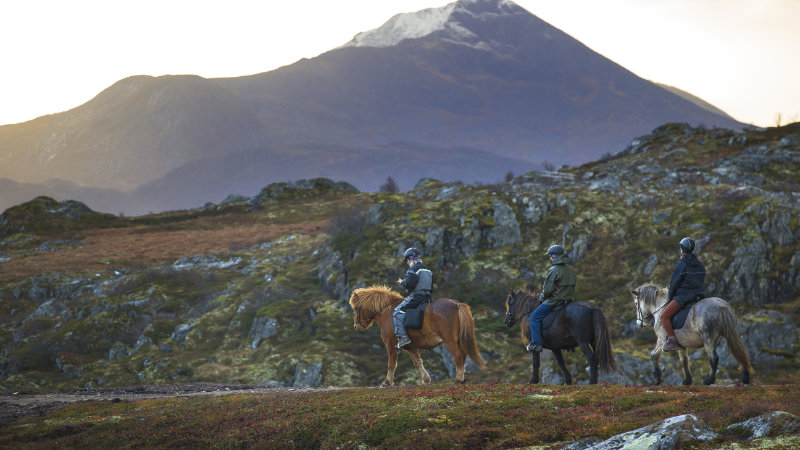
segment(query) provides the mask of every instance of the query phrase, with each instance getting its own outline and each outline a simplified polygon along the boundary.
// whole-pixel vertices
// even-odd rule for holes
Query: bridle
[[[515,317],[515,306],[516,296],[512,295],[510,300],[507,304],[507,310],[504,321],[505,323],[513,325],[516,320]]]
[[[507,311],[505,317],[505,323],[509,323],[513,325],[516,321],[516,302],[518,293],[511,296],[511,300],[507,301]],[[533,310],[536,304],[535,300],[534,302],[531,302],[531,310],[526,312],[525,314],[520,315],[520,318],[526,314],[530,314]]]
[[[637,322],[640,328],[651,327],[655,327],[655,314],[663,310],[667,305],[670,302],[668,301],[653,312],[645,315],[641,308],[640,303],[640,294],[636,292],[635,297],[635,301],[637,316]],[[649,324],[644,320],[649,318],[653,318],[653,323]]]
[[[360,308],[354,308],[355,314],[355,324],[365,330],[368,328],[369,321],[365,324],[360,311]]]

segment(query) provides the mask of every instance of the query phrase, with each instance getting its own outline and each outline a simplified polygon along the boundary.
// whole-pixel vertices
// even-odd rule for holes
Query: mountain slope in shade
[[[0,126],[0,176],[24,183],[40,183],[56,177],[79,186],[134,191],[195,163],[249,151],[252,167],[262,167],[273,180],[253,174],[248,186],[320,175],[337,178],[333,173],[318,172],[318,165],[287,166],[303,159],[297,155],[352,148],[343,180],[358,185],[357,173],[375,173],[380,180],[394,173],[389,170],[377,175],[380,166],[363,149],[383,147],[393,142],[412,142],[414,146],[457,150],[436,154],[436,164],[417,158],[414,169],[445,180],[453,176],[444,169],[457,165],[467,147],[493,153],[509,160],[533,163],[579,164],[622,149],[630,139],[667,122],[685,122],[695,125],[741,127],[740,123],[637,76],[507,0],[461,0],[441,8],[395,16],[383,27],[357,35],[350,43],[318,56],[266,73],[239,78],[207,79],[194,76],[132,77],[120,81],[78,108],[20,124]],[[237,165],[218,164],[215,179],[242,179]],[[190,200],[181,196],[162,200],[171,205]],[[159,209],[143,202],[143,210]],[[218,191],[213,197],[219,198],[229,192]]]

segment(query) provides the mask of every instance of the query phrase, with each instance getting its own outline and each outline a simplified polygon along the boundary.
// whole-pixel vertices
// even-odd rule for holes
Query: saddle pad
[[[684,325],[689,313],[693,306],[703,298],[702,296],[697,296],[688,303],[683,306],[671,319],[671,323],[674,330],[682,328]]]
[[[425,308],[429,302],[424,302],[416,308],[406,310],[404,316],[404,321],[407,328],[416,329],[420,329],[422,325],[424,313]]]
[[[558,316],[569,302],[561,302],[554,307],[545,317],[542,322],[542,330],[546,330],[550,328]]]

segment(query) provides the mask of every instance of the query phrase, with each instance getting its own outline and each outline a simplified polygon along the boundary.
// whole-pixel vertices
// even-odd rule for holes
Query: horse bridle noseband
[[[508,303],[508,309],[506,313],[505,321],[508,321],[510,319],[516,322],[516,318],[514,313],[517,299],[515,293],[511,299]],[[535,300],[534,302],[531,302],[531,309],[520,316],[521,317],[532,312],[536,304]]]
[[[653,313],[649,313],[647,317],[653,317],[653,324],[649,325],[645,324],[645,318],[644,314],[641,309],[640,304],[640,294],[637,293],[635,302],[636,304],[637,316],[637,320],[639,324],[640,328],[651,327],[655,327],[655,313],[657,313],[664,309],[669,303],[669,299],[665,304],[660,307]]]
[[[362,328],[366,329],[367,325],[364,324],[362,319],[361,316],[360,308],[356,309],[354,309],[356,317],[355,318],[355,323],[361,327]]]

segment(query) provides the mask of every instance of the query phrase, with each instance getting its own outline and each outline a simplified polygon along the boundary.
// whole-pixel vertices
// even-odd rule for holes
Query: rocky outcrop
[[[296,387],[315,387],[320,386],[322,379],[323,362],[319,361],[314,361],[312,362],[304,362],[298,363],[295,369],[294,377],[291,384]]]
[[[775,437],[793,434],[800,434],[800,417],[793,414],[781,411],[776,411],[766,414],[764,414],[744,422],[731,425],[724,430],[722,434],[749,441],[755,439],[765,437]]]
[[[248,334],[248,339],[251,343],[251,347],[254,351],[258,346],[261,340],[269,338],[277,333],[277,327],[278,321],[267,316],[261,316],[254,319]]]
[[[800,432],[800,417],[785,412],[778,411],[762,415],[744,422],[731,425],[720,434],[716,433],[703,421],[691,414],[676,416],[626,433],[622,433],[604,441],[594,438],[587,439],[563,448],[568,449],[616,450],[621,449],[668,449],[683,448],[707,445],[712,442],[716,444],[726,442],[724,437],[749,441],[755,439],[793,435]]]
[[[747,351],[751,364],[764,367],[775,367],[779,363],[789,358],[796,358],[800,356],[795,349],[800,343],[800,329],[795,325],[790,317],[774,311],[759,311],[759,312],[741,317],[738,322],[739,336]],[[719,345],[717,351],[720,358],[719,363],[725,368],[736,369],[739,364],[730,354],[726,345]]]
[[[440,346],[433,349],[433,352],[441,356],[443,364],[444,364],[448,372],[449,378],[454,378],[456,375],[456,366],[452,355],[445,346]],[[467,357],[464,369],[467,374],[480,370],[480,368],[468,355]],[[490,355],[486,353],[481,352],[480,355],[487,363],[490,359]]]

